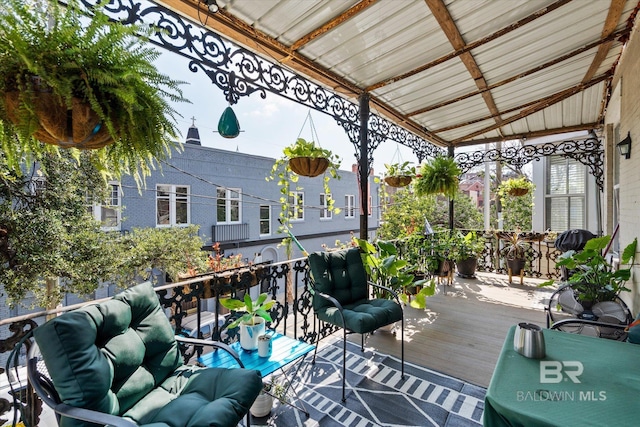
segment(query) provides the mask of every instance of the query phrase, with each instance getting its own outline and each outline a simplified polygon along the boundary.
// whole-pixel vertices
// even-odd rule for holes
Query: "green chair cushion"
[[[342,327],[357,333],[369,333],[380,327],[402,320],[402,307],[393,300],[381,299],[368,299],[368,291],[367,278],[360,253],[357,247],[345,250],[326,252],[316,252],[309,255],[309,264],[316,290],[334,297],[343,307],[343,313],[346,325],[343,325],[338,309],[330,302],[324,298],[318,297],[313,297],[313,305],[315,313],[320,320]]]
[[[128,289],[108,301],[74,310],[56,318],[35,329],[34,336],[56,389],[62,401],[69,405],[127,417],[140,424],[148,423],[151,427],[206,426],[235,426],[246,413],[262,388],[262,382],[258,371],[239,369],[209,369],[184,365],[171,325],[164,313],[151,283],[147,282]],[[87,426],[91,424],[65,417],[61,419],[61,427]]]
[[[309,264],[316,290],[330,295],[337,299],[342,306],[353,304],[367,299],[368,286],[366,274],[358,248],[352,248],[345,250],[326,252],[316,252],[309,255]],[[325,307],[332,307],[331,303],[321,298],[313,298],[313,307],[317,311]]]
[[[343,313],[347,329],[357,333],[369,333],[383,326],[402,320],[402,309],[399,304],[392,300],[380,299],[373,299],[350,305],[343,306]],[[341,327],[345,327],[342,323],[338,310],[334,307],[324,307],[316,311],[317,316],[321,320]]]

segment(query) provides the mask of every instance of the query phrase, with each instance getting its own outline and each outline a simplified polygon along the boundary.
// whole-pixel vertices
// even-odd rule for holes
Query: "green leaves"
[[[434,194],[442,194],[453,200],[458,192],[458,177],[461,173],[461,171],[455,162],[454,158],[445,156],[438,156],[433,158],[422,166],[421,171],[421,176],[417,177],[414,186],[416,193],[420,196]]]
[[[272,322],[272,319],[268,311],[272,309],[273,305],[275,304],[275,300],[271,300],[267,301],[268,296],[267,293],[261,293],[255,301],[252,300],[248,292],[246,292],[242,301],[234,298],[220,298],[219,302],[222,306],[234,311],[245,313],[229,325],[228,328],[231,329],[236,327],[241,323],[245,323],[254,324],[254,317],[262,317],[266,322]]]
[[[402,163],[384,164],[386,169],[385,176],[409,176],[414,177],[416,174],[415,167],[411,166],[409,161],[407,161]]]
[[[573,250],[567,251],[558,257],[556,264],[564,267],[573,272],[568,281],[576,292],[580,301],[592,301],[597,302],[614,300],[622,291],[630,291],[625,286],[625,282],[631,278],[631,268],[635,260],[635,254],[637,247],[637,238],[624,248],[621,258],[621,264],[631,264],[630,268],[621,268],[616,271],[603,255],[604,250],[611,240],[611,236],[603,236],[591,239],[586,242],[583,250],[578,252]],[[538,286],[547,286],[553,283],[552,279]]]
[[[87,102],[98,117],[103,128],[107,129],[114,143],[99,150],[89,159],[105,172],[116,177],[126,172],[132,174],[140,185],[142,177],[148,174],[156,161],[168,157],[172,149],[179,148],[174,142],[179,134],[174,120],[178,113],[169,105],[168,100],[186,102],[179,87],[182,83],[171,79],[158,71],[153,63],[160,53],[144,43],[145,37],[157,29],[111,21],[102,11],[102,6],[94,7],[90,19],[74,0],[65,7],[54,1],[48,1],[41,4],[19,0],[5,0],[0,13],[0,93],[19,91],[20,104],[14,118],[8,114],[5,96],[0,97],[0,122],[4,125],[0,136],[0,146],[7,155],[8,166],[17,171],[22,161],[31,156],[39,157],[59,149],[35,140],[33,135],[37,128],[36,104],[41,88],[51,91],[54,97],[70,108],[74,98]]]
[[[279,218],[280,223],[279,232],[286,233],[286,228],[291,228],[291,220],[297,213],[298,209],[304,209],[304,206],[297,206],[294,191],[299,191],[304,189],[298,185],[299,180],[299,176],[293,172],[289,164],[291,158],[299,157],[326,158],[329,162],[329,166],[323,177],[323,188],[326,199],[326,206],[327,210],[337,214],[341,210],[335,207],[335,202],[331,195],[331,190],[329,184],[330,178],[337,179],[341,179],[338,172],[340,165],[340,158],[329,150],[319,147],[312,141],[307,141],[302,138],[298,138],[295,143],[283,149],[283,156],[275,161],[269,176],[265,177],[266,181],[276,180],[282,195],[280,199],[281,207]],[[288,240],[285,237],[283,244],[287,244]],[[296,184],[294,187],[290,184]]]

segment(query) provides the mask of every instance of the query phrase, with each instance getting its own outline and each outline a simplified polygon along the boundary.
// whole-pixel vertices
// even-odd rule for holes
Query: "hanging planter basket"
[[[34,97],[33,104],[38,123],[37,130],[33,133],[33,137],[42,142],[60,146],[65,148],[94,149],[101,148],[113,142],[106,126],[103,126],[99,117],[91,108],[89,104],[77,98],[73,98],[71,110],[61,103],[57,97],[51,93],[39,91]],[[16,126],[20,125],[18,114],[20,106],[20,92],[6,92],[5,101],[8,117]]]
[[[289,165],[292,171],[301,176],[315,177],[324,173],[327,169],[329,165],[329,160],[321,157],[317,158],[309,157],[294,157],[289,160]]]
[[[513,188],[508,191],[508,193],[509,195],[517,197],[523,196],[527,194],[529,190],[526,188]]]
[[[406,175],[402,175],[400,176],[393,176],[385,177],[385,181],[389,186],[394,187],[404,187],[410,184],[413,178],[414,177]]]

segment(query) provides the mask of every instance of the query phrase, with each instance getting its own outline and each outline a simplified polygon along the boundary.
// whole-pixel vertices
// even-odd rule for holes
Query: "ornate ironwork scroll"
[[[541,158],[556,155],[574,159],[587,167],[595,179],[600,191],[603,191],[604,181],[604,153],[601,140],[595,138],[588,138],[580,140],[569,140],[558,143],[547,143],[539,145],[527,145],[520,147],[509,147],[502,150],[495,149],[456,154],[455,159],[463,173],[486,162],[500,162],[512,165],[518,168],[534,160],[539,161]]]
[[[352,142],[357,141],[357,131],[359,131],[359,110],[358,105],[278,65],[269,62],[252,52],[237,46],[214,33],[173,11],[146,0],[138,2],[131,0],[113,0],[106,6],[105,11],[111,19],[121,21],[127,24],[143,24],[158,29],[150,38],[150,42],[190,60],[188,67],[194,73],[201,71],[207,75],[213,84],[221,90],[229,104],[235,104],[242,97],[257,93],[263,98],[270,92],[284,97],[295,102],[331,116],[344,128]],[[440,151],[437,147],[384,118],[371,114],[369,121],[370,136],[375,140],[372,144],[376,147],[385,139],[391,139],[412,149],[420,161],[429,155],[433,156]],[[80,0],[88,9],[94,7],[100,0]]]

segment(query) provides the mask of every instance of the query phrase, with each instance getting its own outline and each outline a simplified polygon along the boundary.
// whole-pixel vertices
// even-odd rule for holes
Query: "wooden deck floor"
[[[452,376],[483,387],[488,386],[507,332],[511,326],[524,321],[546,327],[544,305],[552,293],[551,289],[535,287],[541,280],[525,279],[523,286],[515,281],[510,285],[506,276],[478,273],[476,279],[455,278],[454,283],[443,292],[443,286],[439,285],[437,294],[427,299],[427,309],[423,311],[407,307],[405,311],[405,360]],[[386,332],[378,332],[368,338],[364,345],[383,353],[400,357],[399,332],[397,338]],[[361,335],[355,334],[349,338],[359,344]]]

